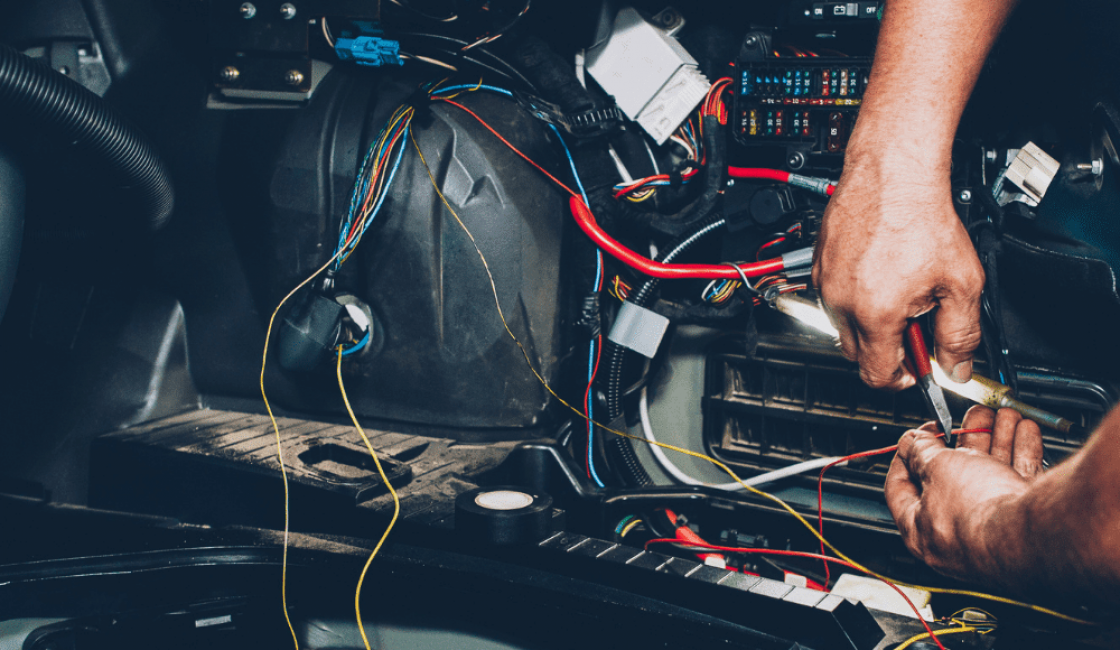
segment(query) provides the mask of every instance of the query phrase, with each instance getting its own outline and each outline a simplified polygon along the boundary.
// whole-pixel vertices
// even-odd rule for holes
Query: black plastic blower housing
[[[508,336],[498,315],[487,274],[471,241],[437,195],[409,137],[386,202],[355,251],[336,276],[336,288],[353,294],[369,306],[384,329],[384,343],[379,352],[354,356],[343,365],[350,401],[359,416],[453,429],[449,435],[519,437],[538,435],[540,427],[549,396],[527,367],[521,351]],[[506,319],[545,379],[553,380],[561,350],[561,252],[567,201],[543,175],[513,153],[473,117],[456,107],[422,99],[412,131],[439,185],[486,257]],[[403,102],[420,97],[416,81],[373,81],[378,78],[345,69],[335,71],[322,82],[310,104],[282,127],[285,134],[269,167],[265,167],[268,206],[261,227],[271,239],[253,288],[261,305],[275,302],[330,258],[362,156],[393,110]],[[510,98],[480,90],[463,94],[457,99],[483,117],[528,156],[562,178],[561,153],[541,122],[531,117]],[[344,413],[335,380],[321,372],[288,371],[279,363],[269,365],[270,399],[292,410]],[[241,127],[264,132],[269,124],[245,121]]]

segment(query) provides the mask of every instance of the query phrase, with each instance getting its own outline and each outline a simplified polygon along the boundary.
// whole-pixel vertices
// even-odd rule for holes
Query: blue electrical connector
[[[398,41],[386,39],[378,36],[358,36],[354,38],[338,38],[335,44],[335,51],[340,60],[349,61],[351,60],[360,65],[380,67],[387,65],[402,65],[403,61],[400,57],[400,46]]]

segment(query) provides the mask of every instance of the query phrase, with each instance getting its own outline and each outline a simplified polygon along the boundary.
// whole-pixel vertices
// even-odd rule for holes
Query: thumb
[[[925,480],[926,468],[935,456],[948,449],[942,439],[938,437],[935,423],[930,422],[923,425],[919,429],[908,431],[900,440],[897,453],[897,458],[908,470],[911,476],[917,479],[919,485]]]

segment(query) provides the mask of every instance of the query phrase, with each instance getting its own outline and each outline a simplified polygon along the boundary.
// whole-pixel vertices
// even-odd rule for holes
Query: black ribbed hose
[[[73,143],[97,157],[120,179],[122,186],[134,193],[153,230],[162,227],[170,217],[174,202],[173,188],[166,168],[148,139],[99,96],[67,77],[7,46],[0,45],[0,105],[7,116],[25,120],[55,132],[67,142]]]
[[[653,482],[637,457],[630,439],[619,436],[611,436],[607,442],[607,448],[613,457],[613,465],[618,468],[624,482],[633,487],[652,487]],[[608,341],[607,364],[607,382],[605,388],[607,422],[613,422],[623,414],[622,397],[622,382],[628,349]],[[723,227],[726,222],[722,217],[714,217],[706,220],[693,230],[674,241],[656,261],[670,263],[698,242]],[[661,280],[657,278],[649,278],[626,300],[640,307],[647,307],[652,301],[656,288]]]

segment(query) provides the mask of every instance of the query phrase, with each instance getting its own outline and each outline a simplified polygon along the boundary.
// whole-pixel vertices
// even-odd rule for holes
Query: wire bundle
[[[334,251],[333,271],[338,271],[354,251],[383,204],[400,164],[405,149],[403,137],[408,133],[415,110],[410,106],[400,106],[395,111],[367,151],[354,186],[347,214],[341,223],[338,241]],[[395,149],[396,156],[391,155]]]
[[[703,132],[703,117],[708,116],[716,116],[721,124],[725,124],[728,116],[727,110],[722,100],[722,93],[733,81],[725,76],[712,84],[698,111],[699,123],[694,125],[692,117],[682,125],[669,140],[684,148],[687,155],[684,168],[679,175],[679,183],[685,184],[691,181],[706,164],[706,156],[702,146]],[[671,174],[657,174],[640,179],[614,185],[614,198],[619,199],[625,198],[632,202],[641,202],[653,195],[657,187],[669,186],[678,181]]]

